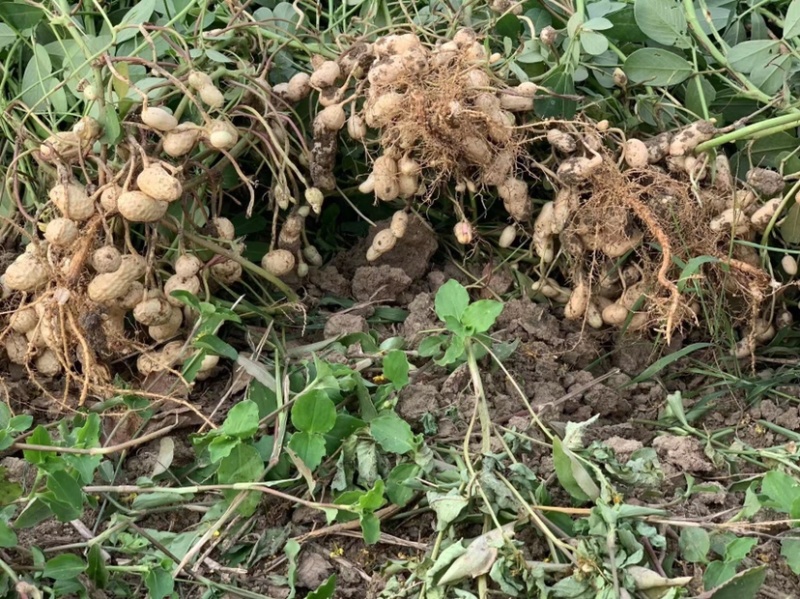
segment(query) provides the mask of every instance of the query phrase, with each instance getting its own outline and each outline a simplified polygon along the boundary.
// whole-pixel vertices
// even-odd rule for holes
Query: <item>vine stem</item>
[[[753,94],[757,99],[768,104],[772,99],[740,73],[734,72],[725,56],[713,43],[703,30],[701,25],[697,18],[694,5],[693,0],[683,0],[685,17],[693,33],[715,60],[727,70],[733,74],[735,78],[739,80],[749,93]]]
[[[245,269],[265,279],[281,291],[286,297],[288,301],[294,303],[299,301],[297,294],[276,276],[232,251],[225,248],[218,244],[208,240],[203,237],[181,229],[174,224],[163,219],[160,224],[176,233],[181,235],[190,241],[221,256],[238,263]]]
[[[800,114],[796,113],[792,113],[783,115],[755,123],[727,133],[700,144],[699,144],[695,150],[697,154],[728,143],[757,136],[762,137],[765,132],[776,133],[783,130],[800,126]]]

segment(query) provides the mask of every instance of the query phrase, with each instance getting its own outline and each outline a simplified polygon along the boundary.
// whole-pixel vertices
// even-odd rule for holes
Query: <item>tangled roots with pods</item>
[[[587,180],[576,186],[564,186],[556,196],[554,209],[566,206],[569,212],[559,237],[568,265],[568,271],[573,287],[565,308],[567,318],[592,318],[599,324],[626,327],[630,330],[659,329],[668,339],[675,331],[698,321],[701,314],[720,309],[722,302],[734,325],[757,330],[759,311],[770,290],[771,277],[761,268],[758,255],[745,245],[731,245],[733,237],[742,238],[751,232],[744,211],[739,221],[720,225],[720,207],[733,200],[732,190],[724,190],[710,185],[702,188],[697,198],[686,179],[649,164],[622,170],[612,156],[606,154],[602,162]]]

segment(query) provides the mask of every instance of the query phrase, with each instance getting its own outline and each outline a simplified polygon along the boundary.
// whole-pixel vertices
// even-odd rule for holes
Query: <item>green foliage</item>
[[[492,300],[479,300],[470,304],[468,291],[458,281],[451,279],[439,288],[435,297],[435,312],[450,334],[427,337],[420,345],[419,352],[422,357],[436,357],[437,364],[444,366],[455,365],[466,360],[468,345],[472,344],[477,358],[486,354],[486,348],[491,347],[497,352],[503,353],[503,344],[494,344],[485,333],[491,328],[503,309],[503,303]]]

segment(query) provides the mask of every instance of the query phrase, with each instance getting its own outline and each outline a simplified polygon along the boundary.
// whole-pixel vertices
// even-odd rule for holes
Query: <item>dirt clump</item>
[[[355,299],[361,302],[395,302],[402,293],[411,285],[412,279],[400,268],[383,266],[379,267],[371,266],[365,266],[357,269],[352,282],[352,293]]]
[[[398,399],[397,410],[400,416],[405,420],[417,425],[426,413],[433,413],[437,411],[438,405],[439,390],[436,386],[428,384],[412,384],[402,390]]]
[[[430,267],[430,262],[438,248],[438,240],[436,235],[419,217],[413,217],[408,219],[408,223],[404,236],[397,240],[393,248],[379,257],[371,264],[378,267],[384,266],[402,269],[409,278],[413,281],[420,279],[427,273]],[[391,220],[377,222],[378,227],[372,229],[366,240],[366,245],[371,245],[378,233],[390,226]]]
[[[328,265],[322,268],[309,270],[309,281],[323,292],[328,293],[340,297],[348,297],[350,293],[351,285],[350,281],[341,274],[334,265]]]
[[[300,558],[297,573],[297,579],[296,584],[302,588],[315,589],[325,582],[333,571],[333,566],[328,560],[315,551],[308,551],[303,552]]]
[[[340,335],[345,335],[355,333],[365,333],[369,331],[369,326],[365,318],[361,315],[350,313],[338,313],[330,316],[325,324],[324,330],[324,334],[326,338],[338,337]]]
[[[434,300],[432,294],[428,293],[420,293],[408,304],[407,308],[409,313],[402,325],[402,335],[407,341],[409,347],[414,348],[425,338],[425,331],[435,328],[438,321],[434,309]]]
[[[643,442],[633,439],[628,439],[617,436],[613,436],[603,440],[603,444],[611,449],[620,463],[624,463],[628,461],[632,453],[644,447]]]
[[[701,474],[714,473],[714,466],[705,455],[700,441],[692,437],[683,437],[672,435],[663,435],[657,437],[653,440],[652,445],[663,465],[666,477],[686,472]]]

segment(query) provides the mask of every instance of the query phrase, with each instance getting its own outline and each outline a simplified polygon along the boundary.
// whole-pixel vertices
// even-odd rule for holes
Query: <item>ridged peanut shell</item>
[[[78,228],[75,222],[67,218],[62,217],[51,220],[46,226],[44,234],[45,239],[55,246],[66,247],[70,245],[78,238],[79,232]]]
[[[83,221],[88,219],[94,214],[95,208],[94,204],[87,194],[85,189],[81,184],[69,183],[67,184],[57,184],[49,191],[49,198],[64,217],[76,221]]]
[[[5,286],[14,291],[30,292],[35,290],[46,284],[50,277],[49,270],[43,261],[33,254],[25,253],[17,258],[13,263],[9,265],[5,272],[4,279]]]
[[[182,186],[179,180],[167,172],[164,168],[156,164],[147,167],[137,176],[137,185],[141,191],[154,199],[172,202],[180,198],[182,194]]]
[[[127,220],[131,222],[148,223],[155,222],[161,219],[167,211],[168,205],[166,201],[155,199],[141,191],[129,191],[120,195],[117,202],[117,207],[121,215]]]

